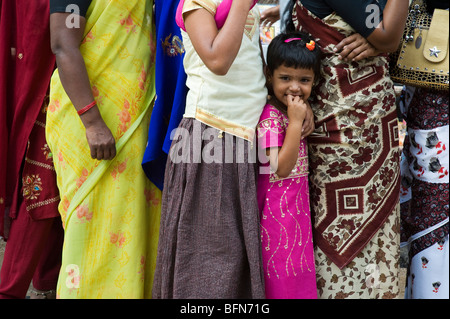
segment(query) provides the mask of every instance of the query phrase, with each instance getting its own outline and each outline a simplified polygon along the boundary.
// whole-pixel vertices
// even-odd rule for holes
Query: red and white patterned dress
[[[402,110],[407,123],[408,129],[403,155],[402,170],[402,245],[408,246],[409,258],[408,277],[405,298],[410,299],[449,299],[449,174],[449,117],[448,113],[449,99],[448,92],[423,89],[408,88],[403,92],[406,98]]]

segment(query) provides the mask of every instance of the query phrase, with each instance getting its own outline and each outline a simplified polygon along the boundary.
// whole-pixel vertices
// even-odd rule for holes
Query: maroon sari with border
[[[312,213],[315,219],[314,230],[314,242],[339,269],[346,267],[359,254],[392,214],[398,214],[400,177],[399,163],[400,159],[398,124],[393,83],[389,78],[387,55],[382,55],[357,62],[347,63],[338,59],[338,54],[332,51],[336,44],[355,31],[338,16],[334,14],[322,20],[311,14],[298,0],[293,15],[293,21],[296,28],[310,33],[316,38],[322,49],[324,55],[323,59],[322,78],[316,89],[316,96],[311,104],[316,118],[316,129],[309,139]]]

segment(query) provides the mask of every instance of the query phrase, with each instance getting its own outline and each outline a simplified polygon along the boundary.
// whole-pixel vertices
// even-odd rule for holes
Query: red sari
[[[52,157],[45,139],[46,107],[48,103],[46,98],[51,75],[54,69],[55,59],[50,48],[49,17],[49,0],[0,0],[0,86],[0,235],[8,239],[0,274],[0,298],[24,298],[32,280],[34,288],[44,291],[55,289],[61,262],[63,231],[57,207],[59,202],[59,194],[56,184],[56,176]]]
[[[16,206],[14,202],[15,193],[20,190],[20,170],[31,133],[47,92],[51,75],[54,69],[55,59],[50,47],[49,18],[49,0],[14,0],[0,0],[0,70],[0,132],[0,236],[4,236],[5,214],[13,218],[16,216]],[[53,190],[47,193],[47,198],[42,198],[37,201],[43,201],[49,198],[54,198],[57,191],[54,175],[50,174],[50,184]],[[37,212],[38,218],[47,218],[59,216],[57,210],[47,209],[43,212]],[[48,174],[44,169],[43,176]]]

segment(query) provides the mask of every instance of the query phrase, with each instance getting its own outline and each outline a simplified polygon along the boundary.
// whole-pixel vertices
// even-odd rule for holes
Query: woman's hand
[[[116,154],[115,140],[111,132],[103,120],[101,120],[92,125],[86,127],[86,136],[90,149],[92,159],[103,160],[110,160],[114,158]]]
[[[89,110],[81,115],[80,114],[80,118],[86,130],[86,137],[90,149],[92,159],[103,160],[109,160],[113,159],[116,155],[116,149],[114,136],[104,121],[100,114],[98,107],[95,106]]]
[[[356,33],[349,36],[336,45],[334,52],[340,52],[339,59],[346,61],[352,61],[357,62],[363,59],[379,55],[382,51],[377,50],[374,46],[358,33]]]
[[[280,9],[279,5],[274,7],[273,7],[266,10],[261,13],[261,25],[264,27],[269,27],[280,19]]]
[[[314,115],[311,107],[308,102],[305,102],[306,106],[307,104],[306,114],[302,129],[302,138],[306,138],[308,136],[313,132],[315,128]]]

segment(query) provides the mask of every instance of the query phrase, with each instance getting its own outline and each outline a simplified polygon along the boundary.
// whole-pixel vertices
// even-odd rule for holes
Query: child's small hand
[[[287,97],[288,106],[287,104],[287,114],[290,122],[294,122],[299,121],[302,125],[304,121],[306,116],[308,106],[307,105],[299,96],[295,96],[289,95]]]

